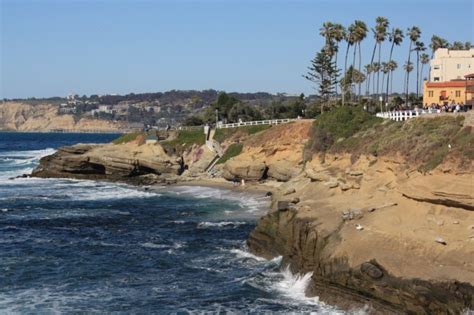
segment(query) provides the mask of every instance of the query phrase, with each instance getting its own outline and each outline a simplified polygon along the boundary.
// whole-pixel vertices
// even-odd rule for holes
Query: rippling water
[[[38,313],[103,312],[138,313],[190,313],[208,311],[213,313],[242,312],[264,313],[281,312],[330,314],[341,313],[332,307],[321,305],[315,298],[306,298],[304,294],[310,275],[296,276],[280,268],[280,259],[268,261],[252,255],[245,249],[245,240],[268,205],[267,197],[200,187],[180,187],[146,190],[121,184],[61,179],[9,178],[31,171],[41,156],[53,153],[57,147],[78,142],[108,142],[114,135],[62,134],[32,134],[0,133],[0,312]]]

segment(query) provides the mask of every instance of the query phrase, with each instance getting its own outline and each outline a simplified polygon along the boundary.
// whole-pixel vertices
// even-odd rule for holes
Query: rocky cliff
[[[312,273],[312,281],[306,293],[311,296],[319,296],[322,301],[346,308],[369,306],[369,313],[458,314],[474,307],[474,206],[473,157],[474,137],[472,127],[457,117],[428,120],[415,120],[402,123],[377,122],[346,137],[333,137],[329,134],[316,134],[312,121],[303,121],[277,126],[245,137],[225,139],[223,147],[237,141],[244,145],[241,152],[216,168],[217,174],[229,180],[242,179],[271,187],[273,191],[273,207],[259,222],[247,241],[251,252],[269,259],[281,255],[285,265],[290,265],[293,272]],[[111,144],[98,146],[80,145],[59,150],[55,155],[44,158],[33,175],[88,178],[153,178],[145,183],[157,182],[157,177],[184,180],[207,177],[203,171],[214,156],[205,145],[191,145],[180,157],[167,155],[159,144],[143,144],[133,141],[126,144]]]
[[[17,131],[48,131],[61,129],[75,131],[95,130],[102,131],[114,131],[126,129],[125,123],[94,119],[82,118],[76,122],[73,115],[58,115],[58,106],[47,104],[41,104],[33,105],[16,102],[5,102],[0,104],[0,130]]]

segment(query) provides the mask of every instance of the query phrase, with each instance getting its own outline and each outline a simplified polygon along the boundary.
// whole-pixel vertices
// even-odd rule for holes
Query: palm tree
[[[434,56],[434,52],[439,48],[445,48],[449,47],[449,43],[447,40],[440,37],[436,35],[433,35],[431,39],[431,42],[429,46],[432,50],[432,57]]]
[[[408,29],[407,34],[407,35],[410,39],[409,52],[407,63],[408,68],[411,64],[412,67],[412,63],[410,62],[412,49],[413,43],[415,43],[419,38],[421,34],[421,30],[418,27],[414,26],[412,28]],[[411,71],[412,70],[408,71],[407,70],[406,83],[406,88],[405,105],[407,106],[408,105],[408,101],[409,81],[409,75]]]
[[[406,93],[405,106],[408,106],[408,92],[409,76],[410,72],[414,69],[413,63],[412,62],[408,60],[404,65],[403,68],[406,74],[405,79],[406,77],[406,86],[405,84]]]
[[[364,66],[366,74],[367,79],[366,82],[366,95],[369,95],[370,89],[370,76],[373,70],[373,66],[372,64],[368,64]]]
[[[421,67],[420,75],[422,79],[422,83],[424,81],[423,78],[423,73],[424,65],[429,63],[430,61],[429,55],[425,53],[423,53],[420,55]],[[420,88],[421,90],[421,85]]]
[[[423,42],[419,41],[416,41],[414,50],[416,51],[417,57],[417,66],[416,70],[417,74],[417,82],[416,91],[417,99],[419,96],[419,92],[420,80],[419,82],[420,75],[419,70],[420,56],[420,52],[422,52],[426,50],[426,48]]]
[[[397,28],[393,28],[390,34],[389,35],[389,41],[392,43],[390,51],[389,60],[389,64],[391,63],[392,59],[393,50],[395,45],[399,46],[402,42],[404,37],[403,31],[401,29]],[[386,91],[386,96],[388,102],[388,100],[389,86],[391,70],[387,78]]]
[[[385,62],[382,62],[381,65],[381,70],[383,74],[382,77],[382,87],[385,81],[385,75],[387,75],[388,74],[390,69],[389,68],[389,63]],[[382,103],[380,104],[381,108],[381,113],[383,110]],[[388,78],[387,79],[388,81]]]
[[[473,47],[471,43],[472,42],[467,41],[466,43],[465,41],[464,48],[466,50],[468,50],[472,48]]]
[[[346,31],[344,27],[341,24],[337,23],[333,25],[331,33],[331,37],[333,40],[335,47],[335,69],[336,67],[335,76],[335,82],[339,81],[338,80],[337,61],[338,57],[339,45],[340,42],[345,39],[345,35]],[[337,83],[336,85],[336,95],[337,93]]]
[[[390,81],[390,94],[392,94],[393,80],[393,72],[397,69],[398,65],[396,61],[392,60],[388,62],[389,70],[389,78],[390,76],[392,77]],[[388,94],[387,96],[387,102],[388,100]],[[388,81],[387,82],[388,84]]]
[[[345,35],[346,35],[345,39],[347,43],[347,45],[345,57],[344,78],[342,79],[344,80],[343,85],[345,87],[347,83],[347,63],[348,55],[350,47],[354,45],[355,41],[355,24],[351,24],[348,28]],[[345,103],[345,91],[342,91],[342,104],[344,107]]]
[[[332,39],[332,31],[334,24],[331,22],[324,22],[322,27],[320,29],[320,35],[325,38],[325,44],[327,47]]]
[[[358,73],[363,73],[361,72],[362,64],[361,66],[362,61],[361,52],[361,42],[366,38],[368,30],[367,26],[364,21],[357,20],[354,22],[355,26],[355,42],[354,51],[356,47],[358,47],[359,57]],[[359,81],[358,84],[358,95],[360,99],[361,93],[361,83],[363,83]],[[355,63],[354,66],[355,68]]]
[[[373,66],[372,70],[372,74],[373,72],[374,74],[379,71],[381,70],[381,66],[379,62],[374,62],[372,66]],[[372,92],[375,93],[376,83],[375,78],[375,74],[373,77],[373,87]]]
[[[389,25],[389,22],[387,18],[383,17],[377,17],[376,20],[376,24],[375,29],[371,29],[374,35],[375,43],[371,59],[371,63],[372,65],[374,59],[377,46],[378,46],[379,50],[378,55],[378,61],[380,64],[381,52],[381,43],[386,39],[387,33],[387,29]],[[379,71],[377,71],[377,95],[379,92]]]
[[[453,50],[464,50],[464,46],[465,47],[463,43],[459,41],[454,41],[449,48]]]

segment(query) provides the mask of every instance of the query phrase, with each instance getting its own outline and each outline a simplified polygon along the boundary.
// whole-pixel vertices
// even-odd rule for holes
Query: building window
[[[457,69],[461,69],[461,64],[457,64]]]
[[[428,91],[428,97],[433,97],[434,93],[433,91]]]
[[[436,81],[440,81],[439,78],[440,77],[434,77],[433,81],[434,79],[435,83]]]
[[[457,90],[456,92],[455,90],[455,95],[456,97],[460,97],[461,95],[461,91]]]
[[[434,65],[433,69],[435,70],[439,70],[440,68],[440,66],[438,65]]]

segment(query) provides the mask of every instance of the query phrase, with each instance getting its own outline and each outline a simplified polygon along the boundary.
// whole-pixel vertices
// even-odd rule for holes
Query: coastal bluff
[[[473,178],[474,138],[472,126],[459,117],[420,118],[404,122],[383,121],[349,109],[341,109],[348,120],[340,119],[341,112],[328,113],[318,121],[303,120],[254,132],[238,128],[218,137],[223,149],[235,152],[216,165],[212,179],[205,169],[214,156],[204,143],[176,144],[171,150],[168,141],[149,144],[134,140],[126,143],[98,145],[82,144],[59,149],[55,154],[43,158],[32,176],[119,180],[139,184],[194,182],[198,183],[205,179],[209,182],[246,180],[246,187],[258,186],[272,191],[272,208],[258,221],[247,242],[250,252],[268,259],[283,256],[282,263],[296,273],[312,273],[311,282],[306,291],[307,296],[318,296],[321,301],[351,310],[364,308],[369,314],[458,314],[474,309],[474,185]]]

